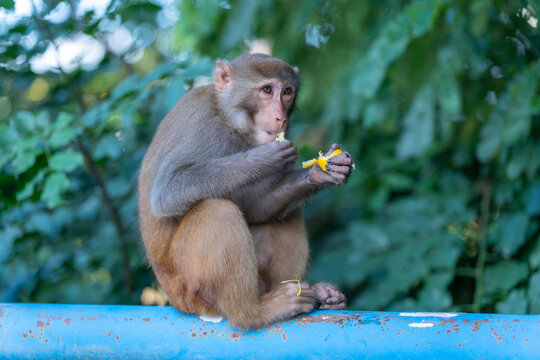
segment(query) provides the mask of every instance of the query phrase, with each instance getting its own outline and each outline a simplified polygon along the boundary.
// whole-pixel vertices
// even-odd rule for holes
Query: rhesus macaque
[[[142,164],[139,180],[140,225],[148,259],[172,306],[183,312],[211,316],[226,316],[233,325],[244,329],[259,328],[280,320],[318,309],[345,309],[345,296],[329,283],[310,284],[296,282],[281,282],[291,279],[303,279],[308,257],[308,247],[301,206],[308,197],[333,184],[345,184],[350,173],[352,161],[346,152],[330,159],[325,173],[318,165],[307,169],[292,169],[298,156],[297,150],[290,141],[274,141],[276,134],[287,129],[299,85],[297,70],[280,59],[260,54],[241,55],[230,63],[218,60],[215,66],[214,84],[196,88],[185,94],[160,124]],[[329,153],[339,147],[334,143]]]

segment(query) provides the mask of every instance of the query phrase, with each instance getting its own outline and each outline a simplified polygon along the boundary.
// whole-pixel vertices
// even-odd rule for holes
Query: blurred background
[[[82,1],[0,0],[0,301],[118,304],[164,303],[154,278],[145,261],[138,228],[136,183],[139,165],[158,123],[188,89],[208,82],[216,58],[231,59],[250,50],[266,51],[300,68],[302,85],[288,137],[299,149],[301,163],[337,142],[353,156],[357,166],[347,185],[318,194],[304,208],[312,249],[309,281],[329,280],[342,287],[349,298],[349,309],[540,313],[540,305],[540,41],[537,16],[539,0],[480,0],[356,1],[334,0],[277,1],[229,0]]]

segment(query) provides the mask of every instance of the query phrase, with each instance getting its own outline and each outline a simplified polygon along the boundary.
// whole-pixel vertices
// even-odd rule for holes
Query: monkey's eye
[[[268,85],[267,85],[263,87],[262,90],[263,92],[267,94],[271,94],[272,92],[272,87]]]
[[[293,91],[291,87],[286,87],[283,92],[284,95],[291,95]]]

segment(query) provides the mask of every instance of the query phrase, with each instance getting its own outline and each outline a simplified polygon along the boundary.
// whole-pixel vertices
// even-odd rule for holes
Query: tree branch
[[[478,240],[478,255],[475,270],[475,289],[472,307],[472,311],[478,313],[481,311],[481,304],[483,289],[482,280],[483,282],[483,272],[487,256],[487,227],[489,219],[489,212],[492,196],[493,185],[486,181],[479,184],[481,195],[480,214]]]

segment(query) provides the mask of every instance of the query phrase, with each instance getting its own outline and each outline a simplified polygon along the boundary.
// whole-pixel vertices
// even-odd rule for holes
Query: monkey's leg
[[[253,236],[260,275],[263,281],[267,291],[279,285],[282,281],[292,279],[302,279],[305,273],[309,252],[307,236],[301,211],[298,210],[285,220],[250,226],[250,230]]]
[[[231,201],[218,199],[208,199],[197,204],[182,220],[175,234],[170,247],[170,261],[177,274],[176,281],[168,281],[166,286],[162,284],[170,299],[172,305],[183,311],[208,315],[225,315],[233,325],[243,328],[252,328],[259,327],[303,313],[312,312],[317,304],[314,290],[307,284],[303,284],[302,294],[298,297],[298,284],[292,283],[282,284],[263,296],[259,296],[258,269],[253,239],[242,214],[236,205]]]
[[[299,209],[285,221],[275,222],[250,227],[254,239],[261,280],[265,286],[266,290],[272,289],[283,281],[291,279],[303,279],[308,259],[308,243],[302,215]],[[334,285],[327,283],[319,283],[312,286],[320,303],[319,309],[328,310],[344,310],[346,306],[345,296]]]

